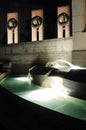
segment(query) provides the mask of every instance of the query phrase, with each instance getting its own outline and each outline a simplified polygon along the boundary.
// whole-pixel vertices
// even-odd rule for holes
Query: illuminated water
[[[33,102],[42,106],[58,112],[74,117],[79,119],[84,120],[86,121],[86,101],[84,100],[83,100],[69,96],[67,91],[65,91],[64,86],[62,84],[62,79],[59,78],[57,79],[59,83],[57,84],[53,84],[56,82],[54,81],[52,86],[51,83],[43,84],[46,86],[41,87],[33,84],[27,77],[7,77],[2,80],[1,80],[0,84],[5,88],[9,90],[9,91],[22,98],[29,101]]]

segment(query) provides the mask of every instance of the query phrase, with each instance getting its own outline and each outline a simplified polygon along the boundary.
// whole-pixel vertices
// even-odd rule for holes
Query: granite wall
[[[68,38],[64,39],[64,38],[62,39],[53,39],[40,41],[30,42],[25,43],[13,44],[2,46],[0,46],[0,59],[10,59],[12,63],[12,69],[13,73],[26,73],[28,72],[28,68],[34,64],[46,64],[47,62],[54,61],[60,59],[68,60],[68,61],[72,62],[72,38]]]

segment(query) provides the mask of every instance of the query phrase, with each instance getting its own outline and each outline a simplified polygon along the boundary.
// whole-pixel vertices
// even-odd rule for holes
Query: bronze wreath
[[[62,26],[65,26],[67,24],[69,20],[69,15],[66,13],[65,12],[61,13],[57,18],[57,22]]]
[[[17,27],[18,23],[16,19],[14,18],[10,18],[12,19],[9,19],[7,23],[7,27],[11,30],[15,29]]]
[[[33,27],[35,28],[39,28],[42,23],[42,18],[40,16],[36,16],[34,17],[33,17],[31,22]]]

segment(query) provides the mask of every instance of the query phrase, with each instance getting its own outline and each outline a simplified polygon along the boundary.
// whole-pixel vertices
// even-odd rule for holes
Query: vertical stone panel
[[[18,28],[18,23],[17,23],[17,26],[14,28],[14,35],[13,35],[13,29],[9,29],[9,27],[7,26],[7,42],[8,44],[18,43],[19,42],[19,32],[18,31],[19,31],[19,28]],[[10,20],[13,18],[18,22],[18,13],[16,12],[9,13],[7,14],[7,25],[9,24],[10,28],[13,26],[11,22],[9,23],[9,20]],[[13,40],[13,39],[15,39]],[[13,38],[14,37],[14,38]]]
[[[37,27],[34,26],[32,26],[32,24],[31,24],[31,28],[32,28],[32,41],[43,40],[43,21],[42,21],[42,24],[38,27],[38,36],[39,38],[37,39]],[[42,20],[43,20],[43,10],[42,9],[38,9],[38,10],[32,10],[32,12],[31,12],[31,18],[33,19],[34,17],[38,16],[42,18]],[[34,25],[36,25],[37,23],[36,19],[34,20]],[[39,21],[39,22],[41,22]],[[32,22],[31,23],[32,23]]]
[[[70,20],[66,23],[68,24],[62,25],[58,23],[60,19],[60,21],[60,22],[64,22],[68,19],[64,18],[64,16],[63,16],[60,18],[60,16],[62,13],[66,13],[70,18],[70,10],[69,6],[61,6],[57,8],[57,19],[58,17],[57,24],[57,37],[59,38],[66,37],[70,37]],[[64,33],[65,33],[65,34],[64,35]]]

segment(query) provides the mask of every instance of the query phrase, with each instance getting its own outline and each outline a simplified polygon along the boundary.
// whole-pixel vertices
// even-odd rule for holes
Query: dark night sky
[[[43,5],[46,6],[52,6],[56,4],[68,2],[71,0],[0,0],[0,9],[8,8],[8,9],[12,7],[14,8],[19,7],[29,7],[42,5],[43,7]]]

